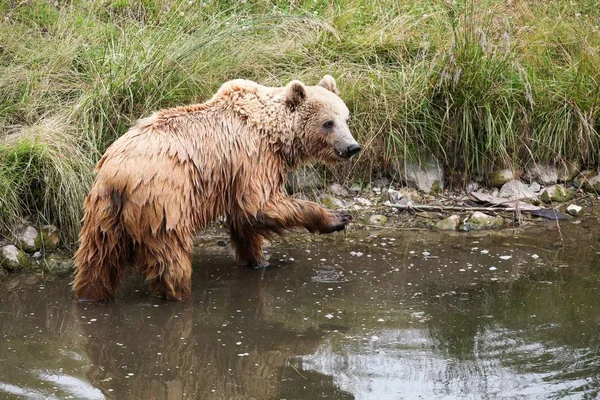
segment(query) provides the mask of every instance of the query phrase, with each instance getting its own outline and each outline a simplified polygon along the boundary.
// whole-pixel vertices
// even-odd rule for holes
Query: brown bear
[[[76,268],[73,289],[80,300],[96,301],[112,298],[128,268],[135,267],[165,298],[182,299],[190,296],[192,239],[195,233],[220,217],[226,217],[238,263],[253,266],[265,266],[262,249],[264,237],[300,226],[314,233],[328,233],[343,230],[350,220],[350,215],[326,210],[314,203],[286,197],[283,192],[287,171],[310,159],[332,163],[347,159],[362,149],[348,129],[349,110],[338,96],[335,80],[326,75],[317,86],[307,86],[296,79],[284,87],[266,87],[245,79],[226,82],[211,99],[204,103],[159,111],[139,122],[109,147],[96,167],[97,176],[84,204],[85,212],[79,247],[75,255]]]

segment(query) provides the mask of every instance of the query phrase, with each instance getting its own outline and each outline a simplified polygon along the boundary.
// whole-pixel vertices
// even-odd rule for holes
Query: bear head
[[[334,163],[348,159],[360,151],[361,147],[353,137],[348,126],[349,116],[349,110],[338,94],[336,83],[333,77],[326,74],[316,86],[308,86],[297,80],[291,81],[285,88],[285,101],[294,116],[297,134],[295,140],[306,157],[323,161],[329,163]]]

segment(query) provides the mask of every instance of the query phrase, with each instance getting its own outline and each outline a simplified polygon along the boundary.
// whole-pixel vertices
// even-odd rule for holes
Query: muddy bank
[[[367,185],[330,183],[327,187],[319,176],[309,170],[291,180],[288,189],[293,197],[315,201],[327,208],[350,213],[354,218],[347,231],[370,229],[428,229],[436,231],[463,232],[487,230],[509,230],[513,233],[550,221],[575,224],[585,221],[595,221],[597,214],[597,195],[586,190],[583,181],[577,185],[575,179],[568,185],[541,185],[536,181],[526,184],[509,176],[500,188],[482,188],[474,181],[465,191],[436,193],[429,190],[405,187],[395,189],[392,182],[384,178],[374,181]],[[14,227],[11,234],[0,238],[0,273],[22,272],[35,273],[70,274],[73,268],[72,254],[77,244],[64,238],[59,229],[51,225],[38,226],[25,220],[21,225]],[[221,222],[217,222],[199,234],[195,241],[220,241],[229,246],[229,240]],[[319,240],[314,238],[307,236],[307,240]],[[555,225],[560,231],[560,224]]]

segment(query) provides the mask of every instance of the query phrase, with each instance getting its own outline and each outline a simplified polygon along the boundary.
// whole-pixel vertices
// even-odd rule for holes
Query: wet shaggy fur
[[[262,247],[264,236],[301,226],[311,232],[326,233],[342,230],[350,220],[348,215],[331,212],[311,202],[285,197],[283,191],[288,170],[309,159],[336,162],[349,157],[347,148],[357,145],[347,128],[348,110],[339,98],[334,79],[327,76],[316,86],[307,86],[296,80],[284,87],[270,88],[242,79],[228,82],[206,103],[160,111],[145,119],[112,144],[96,166],[97,177],[85,202],[85,213],[79,248],[75,256],[76,269],[73,288],[78,299],[95,301],[112,298],[126,272],[133,266],[151,283],[157,292],[168,298],[181,299],[190,296],[192,239],[196,231],[222,216],[226,216],[239,265],[264,266]]]

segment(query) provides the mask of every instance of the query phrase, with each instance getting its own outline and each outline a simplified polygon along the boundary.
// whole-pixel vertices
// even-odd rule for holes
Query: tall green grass
[[[243,77],[269,85],[280,85],[297,78],[313,84],[325,73],[334,75],[353,114],[352,131],[367,147],[350,169],[331,169],[337,180],[360,174],[364,178],[398,169],[405,163],[433,155],[444,163],[454,184],[461,184],[475,174],[486,174],[498,166],[518,169],[533,161],[575,161],[595,168],[599,162],[600,68],[600,4],[593,0],[555,1],[395,1],[391,0],[287,1],[89,0],[57,1],[36,0],[29,2],[0,2],[0,149],[0,229],[7,229],[25,214],[62,226],[72,239],[77,232],[83,198],[92,180],[92,167],[108,145],[139,118],[161,108],[206,100],[226,80]]]

